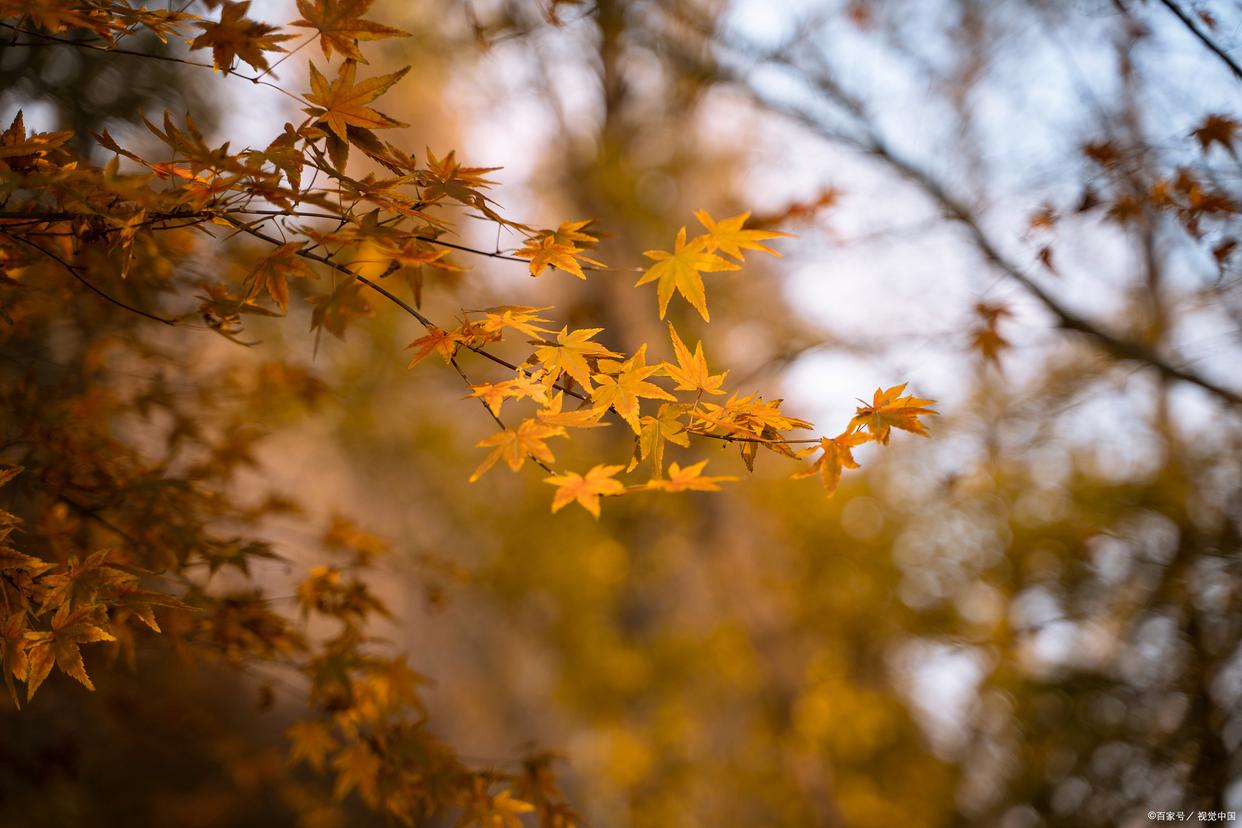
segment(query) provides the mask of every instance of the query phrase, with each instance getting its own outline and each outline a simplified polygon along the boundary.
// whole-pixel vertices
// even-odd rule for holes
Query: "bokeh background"
[[[592,217],[606,234],[598,259],[634,267],[704,208],[716,216],[751,210],[756,221],[798,234],[779,244],[785,256],[709,277],[712,325],[674,305],[674,321],[742,391],[757,390],[834,435],[874,387],[901,384],[939,402],[930,440],[899,434],[887,449],[864,448],[833,499],[774,454],[746,473],[735,451],[710,452],[713,470],[745,477],[725,493],[607,502],[600,522],[574,507],[554,517],[537,470],[466,481],[494,424],[461,394],[460,378],[430,362],[407,373],[402,349],[419,331],[384,306],[341,341],[309,334],[309,306],[247,331],[254,348],[181,331],[163,341],[224,375],[256,436],[254,465],[238,485],[293,492],[316,519],[342,511],[392,546],[379,586],[398,620],[376,629],[435,682],[425,693],[437,731],[474,763],[506,763],[534,746],[559,753],[566,792],[589,826],[1146,826],[1150,811],[1242,811],[1241,429],[1242,279],[1225,246],[1237,230],[1232,208],[1188,222],[1136,196],[1188,169],[1205,188],[1232,198],[1242,180],[1233,146],[1191,137],[1209,114],[1237,117],[1242,83],[1165,3],[1148,0],[609,1],[548,3],[377,0],[367,15],[413,33],[370,48],[374,72],[414,66],[382,108],[410,126],[389,141],[494,167],[505,212],[542,227]],[[97,678],[97,695],[55,680],[27,711],[0,713],[0,824],[333,825],[381,824],[352,802],[332,803],[328,783],[287,765],[281,733],[300,691],[273,676],[179,666],[153,651],[136,674],[121,665]],[[189,110],[213,139],[262,147],[299,113],[279,94],[219,74],[69,50],[0,48],[0,113],[41,129],[110,130],[122,143],[147,141],[137,115]],[[498,304],[554,305],[557,321],[607,328],[606,342],[621,348],[665,340],[652,295],[625,272],[531,278],[520,264],[458,259],[469,270],[455,279],[429,277],[425,301],[434,318]],[[1227,53],[1242,56],[1242,3],[1185,1],[1179,9]],[[1200,380],[1181,381],[1067,326],[1035,292]],[[570,466],[629,457],[628,435],[604,428],[564,458]],[[269,397],[253,385],[275,358],[303,366],[303,392]],[[293,517],[264,527],[281,554],[297,562],[311,521]],[[309,48],[276,69],[281,84],[302,91]],[[297,18],[293,3],[261,0],[250,14],[275,24]],[[1000,308],[998,358],[990,360],[981,306]],[[277,593],[298,574],[276,562],[256,574]],[[482,223],[465,237],[485,249],[498,241]]]

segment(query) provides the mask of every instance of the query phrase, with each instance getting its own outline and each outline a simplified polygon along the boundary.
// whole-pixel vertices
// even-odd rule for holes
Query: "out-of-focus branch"
[[[1111,332],[1105,326],[1074,311],[1027,274],[1023,268],[1008,258],[985,230],[974,211],[951,192],[937,177],[891,148],[875,130],[860,102],[846,92],[826,68],[806,68],[785,50],[765,53],[741,42],[716,40],[716,45],[725,52],[753,63],[775,65],[797,74],[806,86],[821,96],[848,120],[846,124],[830,125],[803,106],[771,99],[746,81],[743,73],[718,64],[708,66],[691,50],[679,50],[674,42],[661,44],[673,58],[700,71],[708,71],[740,87],[756,104],[801,124],[816,136],[878,161],[919,190],[937,206],[947,219],[961,226],[982,256],[1007,278],[1019,285],[1055,317],[1059,328],[1081,334],[1100,349],[1117,358],[1145,364],[1167,378],[1197,385],[1232,406],[1242,406],[1242,395],[1188,369],[1178,367],[1150,347]]]
[[[1235,77],[1242,81],[1242,68],[1225,50],[1212,40],[1174,0],[1160,0],[1161,4],[1180,20],[1187,30],[1227,66]]]

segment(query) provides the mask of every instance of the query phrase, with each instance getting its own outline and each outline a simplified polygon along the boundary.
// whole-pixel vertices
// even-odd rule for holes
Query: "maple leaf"
[[[482,382],[482,384],[471,386],[471,397],[477,397],[485,403],[494,416],[501,417],[501,405],[510,397],[520,400],[524,397],[532,397],[535,402],[543,403],[548,402],[548,389],[535,377],[530,376],[519,370],[517,376],[502,382]]]
[[[378,778],[381,767],[381,760],[365,741],[358,741],[345,748],[334,757],[332,764],[338,773],[334,789],[334,798],[341,801],[355,786],[369,803],[374,803],[378,796]]]
[[[423,199],[429,203],[448,197],[467,205],[481,209],[486,209],[486,198],[478,191],[489,187],[495,183],[484,176],[501,168],[466,167],[456,161],[455,151],[451,151],[442,158],[438,158],[427,148],[427,168],[423,173]]]
[[[722,384],[728,372],[717,375],[710,375],[703,351],[701,342],[697,343],[693,356],[670,322],[668,326],[671,340],[678,363],[677,367],[665,361],[660,364],[661,370],[676,382],[675,389],[716,395],[723,394]]]
[[[74,678],[91,691],[95,688],[84,667],[79,645],[85,643],[116,640],[115,636],[99,626],[101,605],[95,605],[71,612],[67,602],[60,606],[53,618],[51,631],[26,632],[25,636],[30,642],[27,653],[28,671],[26,676],[28,701],[32,698],[49,673],[54,663],[63,672]]]
[[[706,210],[698,210],[694,215],[708,231],[704,237],[706,241],[706,251],[711,252],[718,250],[740,261],[744,259],[743,249],[764,252],[779,257],[779,252],[761,243],[762,240],[792,236],[788,233],[755,229],[742,229],[750,215],[747,211],[735,216],[715,221]]]
[[[599,497],[604,496],[614,496],[624,494],[626,485],[612,477],[625,468],[620,465],[596,465],[584,475],[573,472],[547,477],[543,481],[557,487],[552,503],[551,509],[554,514],[571,502],[576,502],[598,519],[600,515]]]
[[[534,353],[535,358],[557,378],[562,371],[573,377],[588,393],[592,390],[591,371],[587,358],[618,357],[622,355],[608,349],[600,343],[591,341],[603,328],[580,329],[570,332],[566,325],[556,336],[556,344],[548,344],[537,347]]]
[[[290,752],[290,761],[306,760],[315,770],[322,770],[327,753],[336,748],[337,744],[326,723],[318,721],[299,721],[288,727],[286,734],[291,743]]]
[[[504,400],[515,395],[512,381],[504,381],[497,383],[486,383],[470,385],[472,392],[467,398],[478,398],[482,400],[494,416],[499,416]]]
[[[653,479],[644,484],[646,489],[670,492],[699,491],[716,491],[720,490],[718,483],[735,481],[739,478],[731,476],[701,476],[707,461],[705,460],[683,468],[676,461],[670,465],[668,471],[669,475],[667,479]]]
[[[866,428],[878,443],[888,445],[891,428],[897,428],[923,436],[930,435],[918,418],[927,415],[934,415],[939,413],[927,407],[936,401],[901,395],[907,385],[904,383],[886,390],[876,389],[872,404],[856,408],[856,416],[849,423],[848,430]]]
[[[297,27],[318,29],[320,42],[325,58],[331,58],[334,49],[349,59],[363,63],[367,62],[358,48],[358,41],[412,36],[407,32],[362,18],[372,4],[374,0],[298,0],[297,7],[303,18],[290,24]]]
[[[670,442],[683,447],[690,447],[690,438],[680,417],[686,407],[667,403],[659,408],[656,416],[643,416],[640,421],[640,431],[636,440],[635,453],[627,470],[631,471],[638,466],[639,461],[651,458],[655,477],[663,477],[665,443]]]
[[[406,348],[414,348],[418,349],[406,368],[412,368],[432,353],[439,353],[443,358],[446,364],[452,359],[457,347],[462,340],[460,334],[456,332],[447,332],[433,325],[427,327],[428,334],[410,343]]]
[[[600,420],[607,410],[603,408],[585,408],[568,412],[562,411],[563,406],[564,392],[558,392],[536,415],[539,420],[550,425],[563,426],[573,428],[595,428],[607,426],[611,424]]]
[[[597,386],[591,393],[592,400],[598,408],[611,408],[628,423],[636,435],[641,433],[639,416],[640,398],[661,399],[675,402],[676,398],[665,390],[644,380],[660,371],[659,366],[646,366],[645,361],[646,345],[644,344],[627,360],[620,364],[615,377],[604,374],[595,374]]]
[[[259,71],[267,71],[269,67],[264,51],[285,52],[284,48],[277,44],[292,39],[295,35],[273,35],[278,28],[264,23],[247,19],[245,15],[250,5],[250,1],[232,2],[225,1],[219,22],[201,21],[193,24],[204,30],[190,44],[190,50],[211,47],[215,67],[224,71],[229,71],[235,55]]]
[[[807,429],[812,427],[808,421],[787,416],[780,411],[783,400],[764,401],[761,397],[753,395],[739,396],[734,394],[723,406],[705,402],[696,414],[696,428],[703,428],[707,433],[720,432],[727,434],[747,434],[768,437],[765,433],[791,430],[796,428]]]
[[[525,419],[516,430],[507,428],[479,441],[476,447],[492,447],[492,451],[471,475],[470,482],[475,482],[502,458],[512,471],[518,471],[528,456],[548,465],[556,461],[545,441],[553,436],[569,436],[563,427],[544,423],[536,419]]]
[[[658,250],[645,251],[644,255],[656,262],[638,280],[636,287],[658,280],[657,289],[660,319],[664,318],[668,304],[674,292],[679,292],[700,314],[705,321],[710,321],[704,288],[700,273],[741,269],[737,265],[708,251],[706,237],[699,237],[686,243],[686,230],[683,226],[677,234],[674,252]]]
[[[536,324],[550,321],[539,316],[540,312],[551,309],[547,307],[502,306],[485,309],[486,316],[483,322],[483,326],[486,330],[499,331],[505,328],[510,328],[535,339],[542,339],[544,334],[552,332]]]
[[[529,238],[523,247],[517,250],[514,255],[530,259],[529,268],[532,278],[540,275],[549,265],[569,273],[580,279],[587,279],[578,260],[599,267],[603,267],[602,263],[585,256],[585,250],[572,244],[559,241],[553,234]]]
[[[801,479],[820,474],[827,496],[832,496],[836,491],[844,469],[858,469],[859,465],[852,456],[852,449],[871,440],[871,435],[858,431],[847,431],[834,438],[821,438],[820,447],[822,454],[810,468],[792,475],[792,479]]]
[[[306,260],[297,255],[304,243],[300,242],[291,242],[282,245],[264,259],[247,278],[252,279],[252,285],[246,300],[250,300],[264,292],[269,294],[282,313],[287,312],[289,297],[287,278],[292,277],[306,278],[315,276],[314,271]]]
[[[348,319],[371,315],[371,309],[362,293],[360,284],[352,279],[341,282],[331,294],[312,297],[308,300],[314,306],[311,323],[312,330],[327,329],[333,336],[344,339]]]
[[[355,64],[350,60],[342,65],[336,79],[329,82],[313,63],[309,63],[312,92],[306,95],[306,100],[316,106],[306,108],[307,112],[326,121],[328,128],[342,141],[349,141],[348,126],[355,126],[370,129],[388,128],[408,126],[364,105],[376,99],[404,76],[410,70],[408,66],[396,72],[368,79],[355,84]]]
[[[1190,133],[1199,143],[1204,154],[1210,149],[1213,143],[1218,143],[1230,153],[1234,153],[1233,141],[1240,124],[1230,117],[1215,114],[1208,114],[1201,125]]]
[[[564,221],[555,231],[543,231],[543,234],[549,235],[562,244],[576,244],[580,243],[585,247],[594,247],[598,242],[598,238],[582,231],[594,223],[594,219],[575,221],[574,222]]]

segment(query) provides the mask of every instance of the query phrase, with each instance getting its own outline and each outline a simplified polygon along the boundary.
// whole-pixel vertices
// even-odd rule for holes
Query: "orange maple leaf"
[[[331,131],[344,142],[348,140],[347,127],[351,125],[368,129],[390,128],[408,126],[364,105],[377,98],[403,77],[410,70],[408,66],[396,72],[364,80],[355,84],[356,65],[348,60],[341,68],[336,79],[329,82],[312,61],[310,65],[310,76],[312,92],[306,95],[306,100],[316,106],[306,108],[307,112],[324,120]]]
[[[576,502],[598,519],[600,515],[599,497],[625,494],[625,485],[612,477],[625,467],[618,465],[596,465],[584,475],[573,472],[548,477],[543,481],[557,487],[552,503],[551,509],[554,514],[569,503]]]
[[[871,405],[864,404],[856,409],[856,414],[848,426],[849,431],[865,427],[878,443],[887,445],[892,427],[923,436],[930,435],[918,418],[922,416],[939,414],[926,406],[936,403],[932,400],[900,395],[906,387],[905,383],[886,390],[876,389]]]
[[[189,45],[190,50],[211,47],[215,67],[228,72],[236,56],[258,70],[266,71],[270,68],[263,51],[285,52],[284,48],[277,44],[292,39],[295,35],[276,35],[277,27],[245,18],[250,5],[249,0],[240,2],[226,2],[222,8],[219,22],[203,21],[193,24],[204,30]]]
[[[792,479],[801,479],[820,474],[827,496],[831,496],[837,489],[844,469],[856,469],[860,467],[852,455],[852,449],[871,440],[872,436],[861,431],[847,431],[834,438],[821,438],[820,447],[822,454],[810,468],[792,475]]]
[[[298,0],[297,7],[303,18],[290,24],[297,27],[313,28],[318,30],[321,45],[325,58],[330,58],[334,50],[355,61],[367,63],[358,48],[358,41],[412,36],[402,30],[361,18],[372,4],[374,0]]]
[[[439,353],[447,363],[452,357],[461,341],[460,335],[456,332],[447,332],[431,324],[427,329],[428,334],[410,343],[407,348],[418,348],[407,368],[412,368],[432,353]]]

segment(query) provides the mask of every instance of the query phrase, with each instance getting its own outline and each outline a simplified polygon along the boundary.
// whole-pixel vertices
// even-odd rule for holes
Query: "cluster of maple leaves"
[[[545,469],[555,512],[574,502],[598,518],[602,498],[641,492],[713,491],[736,476],[706,474],[706,461],[665,463],[668,444],[687,449],[695,439],[735,444],[749,469],[761,448],[797,461],[819,454],[793,477],[819,476],[830,495],[862,443],[887,444],[894,428],[923,436],[932,401],[905,394],[905,385],[878,390],[836,437],[793,439],[813,424],[782,412],[782,401],[725,390],[726,372],[711,374],[701,341],[692,350],[669,323],[672,359],[649,363],[646,343],[627,355],[600,343],[601,328],[557,328],[540,308],[506,305],[463,314],[454,326],[438,326],[421,311],[425,271],[461,274],[454,256],[475,254],[524,263],[535,278],[553,269],[581,279],[607,266],[591,257],[598,241],[587,220],[542,230],[503,216],[488,194],[492,169],[465,166],[451,153],[419,159],[376,134],[404,125],[371,106],[409,71],[363,77],[361,42],[405,36],[402,31],[364,18],[371,0],[297,0],[301,18],[290,25],[320,44],[326,68],[309,61],[307,91],[291,92],[306,115],[259,150],[211,146],[190,117],[143,123],[168,150],[167,160],[146,159],[103,132],[95,138],[114,157],[100,168],[70,151],[71,132],[29,132],[21,114],[0,137],[0,261],[8,284],[20,286],[27,269],[50,266],[68,274],[93,296],[168,326],[204,325],[235,340],[247,315],[282,316],[291,302],[291,285],[331,275],[332,289],[310,297],[313,327],[341,337],[353,319],[371,313],[368,296],[389,300],[422,326],[410,367],[435,354],[454,368],[500,429],[477,444],[489,450],[471,481],[501,462],[516,472],[529,461]],[[313,645],[254,592],[198,600],[213,620],[197,626],[196,640],[232,661],[254,656],[291,659],[309,680],[311,705],[321,714],[292,728],[293,756],[336,771],[338,796],[357,790],[369,803],[409,823],[422,813],[458,806],[463,825],[518,826],[521,813],[536,812],[543,825],[569,828],[575,819],[558,793],[546,759],[532,759],[517,773],[469,770],[429,734],[419,714],[418,677],[404,662],[368,653],[363,631],[370,618],[387,612],[361,579],[376,545],[362,533],[337,531],[335,542],[353,555],[350,566],[313,568],[297,592],[303,612],[339,621],[340,634]],[[133,621],[160,633],[155,607],[178,619],[192,614],[180,600],[142,586],[152,575],[111,550],[53,564],[3,545],[16,521],[5,512],[0,515],[0,572],[7,615],[3,620],[4,672],[16,702],[15,678],[32,698],[54,666],[90,687],[79,646],[127,637]],[[16,35],[50,45],[111,51],[140,29],[212,54],[211,68],[265,84],[296,34],[251,18],[249,2],[221,2],[215,20],[180,11],[136,8],[121,0],[0,0],[0,21]],[[738,271],[748,250],[780,255],[764,242],[787,234],[746,225],[748,213],[718,220],[699,210],[700,235],[679,229],[671,250],[652,250],[636,287],[654,283],[660,319],[676,294],[710,322],[703,274]],[[170,313],[118,299],[120,282],[178,246],[248,238],[251,265],[237,278],[199,283],[194,306]],[[557,468],[551,441],[615,422],[634,432],[634,450],[627,463],[601,463],[583,471]],[[477,250],[452,239],[462,215],[490,223],[522,240],[510,250]],[[467,354],[507,370],[496,382],[472,382],[459,363]],[[509,334],[522,337],[524,357],[513,362],[490,350]],[[346,169],[355,149],[385,173],[357,176]],[[629,485],[618,477],[648,466],[647,479]],[[247,547],[236,553],[241,567],[263,549]],[[514,426],[504,422],[521,404],[527,412]],[[241,76],[238,60],[260,74]]]

